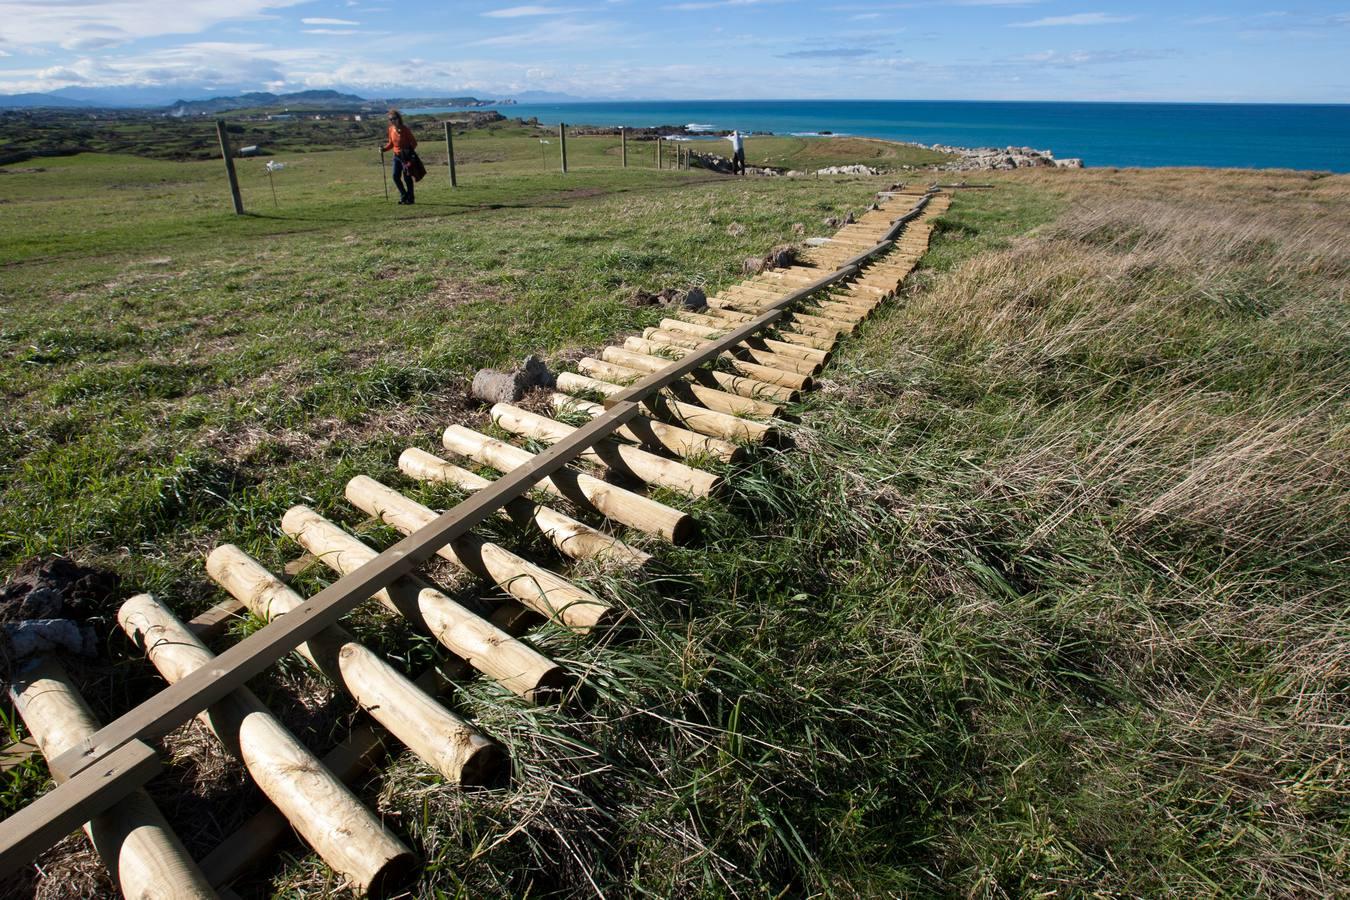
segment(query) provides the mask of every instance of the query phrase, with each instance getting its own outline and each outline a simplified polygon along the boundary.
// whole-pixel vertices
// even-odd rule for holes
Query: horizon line
[[[521,105],[554,106],[593,104],[705,103],[711,104],[763,103],[963,103],[1039,104],[1248,106],[1295,106],[1350,107],[1350,101],[1276,100],[1074,99],[1007,99],[966,97],[958,98],[918,98],[794,97],[717,99],[711,98],[641,98],[624,99],[579,97],[557,100],[518,102],[513,96],[500,94],[487,98],[459,91],[421,96],[400,95],[391,90],[385,97],[357,95],[364,101],[374,101],[392,97],[404,100],[431,100],[449,97],[467,97],[483,101],[490,107],[509,100]],[[178,98],[172,103],[100,104],[96,101],[77,101],[90,104],[89,108],[118,109],[149,109],[169,107],[179,102],[187,103],[224,99],[250,93],[268,93],[276,96],[317,91],[345,93],[367,90],[362,88],[303,88],[282,91],[240,88],[238,94],[222,93],[191,99]],[[45,91],[20,91],[0,96],[44,95],[59,96],[59,92],[69,90],[117,90],[115,86],[87,87],[68,86]]]

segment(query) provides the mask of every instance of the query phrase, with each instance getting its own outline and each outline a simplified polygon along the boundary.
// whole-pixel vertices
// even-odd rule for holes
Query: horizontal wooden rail
[[[53,834],[51,827],[34,831],[30,812],[40,808],[43,821],[72,822],[72,829],[143,783],[145,778],[124,777],[91,793],[80,773],[124,747],[165,735],[240,687],[399,578],[430,559],[437,550],[471,530],[544,479],[570,464],[584,451],[643,413],[639,402],[674,383],[783,317],[789,306],[858,272],[861,263],[886,250],[904,225],[918,216],[932,197],[931,191],[894,224],[881,243],[846,260],[835,270],[763,307],[761,313],[687,356],[604,399],[605,413],[578,427],[574,433],[509,472],[308,599],[303,604],[226,650],[213,660],[100,729],[96,733],[49,762],[57,780],[71,779],[0,824],[0,869],[12,871],[67,833]]]
[[[148,745],[138,740],[125,743],[94,765],[88,766],[80,773],[4,820],[0,833],[0,878],[8,876],[89,820],[112,807],[160,772],[161,764],[158,754]]]

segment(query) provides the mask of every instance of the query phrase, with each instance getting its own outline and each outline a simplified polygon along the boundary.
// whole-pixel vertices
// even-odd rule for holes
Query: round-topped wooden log
[[[638,416],[615,433],[640,445],[663,448],[682,457],[710,456],[723,461],[736,461],[744,456],[744,448],[728,441],[705,435],[647,416]],[[581,413],[593,419],[604,412],[603,405],[581,400],[562,393],[555,393],[550,397],[553,408],[562,414]]]
[[[351,634],[337,625],[328,627],[295,650],[333,682],[342,685],[363,709],[424,761],[453,783],[482,785],[501,781],[507,759],[504,749],[435,700],[377,654],[355,640]],[[206,558],[207,574],[260,618],[268,620],[302,606],[304,599],[251,557],[234,545],[221,545]]]
[[[245,766],[261,790],[328,865],[351,881],[357,890],[381,896],[404,882],[414,863],[413,853],[389,832],[361,801],[312,754],[247,688],[239,688],[197,716]],[[198,638],[156,599],[144,593],[127,600],[118,611],[118,621],[127,634],[142,645],[150,661],[167,681],[174,683],[201,667],[212,665],[215,657]]]
[[[795,402],[800,398],[798,389],[726,372],[703,368],[689,373],[690,379],[702,384],[752,399],[763,399],[785,403]],[[602,352],[602,360],[651,373],[662,371],[672,363],[672,359],[608,345]]]
[[[124,897],[151,900],[211,900],[216,894],[146,791],[136,790],[83,826],[85,831]],[[41,657],[28,663],[12,677],[8,693],[34,740],[46,759],[53,759],[98,731],[100,725],[75,688],[67,672],[51,657]]]
[[[776,435],[776,429],[768,424],[742,418],[698,404],[673,399],[672,391],[644,401],[644,405],[673,422],[677,422],[694,432],[730,441],[762,442]],[[623,390],[622,386],[604,380],[574,373],[559,373],[558,388],[570,394],[594,393],[608,396]],[[733,395],[724,395],[736,401],[745,400]],[[686,385],[691,391],[691,396],[697,399],[692,393],[693,385]]]
[[[767,384],[780,386],[795,391],[805,390],[811,386],[811,376],[798,371],[800,360],[778,360],[768,353],[773,365],[746,361],[731,351],[721,353],[719,358],[734,371]],[[678,359],[692,352],[686,349],[663,344],[636,337],[628,337],[624,343],[624,348],[634,352],[660,356],[667,353]]]
[[[782,411],[781,403],[724,391],[717,387],[712,387],[689,380],[668,385],[660,394],[682,402],[701,404],[710,410],[737,416],[771,417]],[[583,357],[577,364],[582,373],[619,385],[627,385],[647,374],[650,370],[639,369],[609,361]]]
[[[564,468],[537,483],[541,488],[578,503],[592,507],[612,520],[677,543],[687,542],[693,536],[696,526],[690,515],[649,498],[569,468]],[[450,451],[505,472],[529,463],[534,454],[459,425],[450,425],[443,434],[443,445]]]
[[[503,509],[503,513],[518,522],[533,522],[562,554],[580,560],[598,560],[636,567],[644,566],[651,559],[651,555],[612,536],[553,509],[535,502],[526,496],[509,502]],[[417,448],[407,448],[399,458],[399,467],[407,475],[421,481],[450,483],[465,491],[474,492],[492,484],[490,480]]]
[[[662,319],[659,328],[648,328],[643,330],[643,337],[650,340],[675,341],[706,340],[720,336],[722,332],[715,328],[682,321],[677,319]],[[745,340],[743,345],[757,349],[765,349],[782,355],[811,361],[823,365],[830,357],[829,351],[759,336],[755,336]],[[681,342],[680,346],[687,346]]]
[[[584,632],[596,627],[609,628],[621,614],[612,606],[560,576],[470,532],[438,550],[437,554],[466,570],[491,581],[531,609],[572,629]],[[346,485],[345,496],[354,506],[377,518],[408,535],[435,520],[437,513],[368,476],[355,476]]]
[[[552,700],[565,685],[566,677],[562,669],[533,649],[415,576],[404,576],[374,596],[386,607],[422,627],[445,646],[476,669],[518,695],[534,700]],[[295,506],[286,512],[282,520],[282,531],[339,574],[347,574],[374,559],[377,552],[307,506]]]
[[[580,457],[603,465],[622,476],[667,488],[695,498],[709,497],[721,488],[721,477],[611,439],[600,441],[583,451]],[[491,410],[492,421],[504,430],[551,444],[565,439],[576,431],[576,427],[506,404],[495,404]]]

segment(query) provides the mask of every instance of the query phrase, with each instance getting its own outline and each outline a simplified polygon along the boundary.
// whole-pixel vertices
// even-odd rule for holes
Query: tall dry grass
[[[835,419],[834,450],[875,477],[856,479],[856,503],[883,507],[912,541],[898,567],[923,566],[923,589],[968,645],[982,645],[970,742],[984,760],[984,809],[955,810],[938,842],[938,866],[977,893],[1014,896],[1040,884],[1129,893],[1152,891],[1327,896],[1347,890],[1345,831],[1350,800],[1350,696],[1345,667],[1350,639],[1350,310],[1345,302],[1350,250],[1350,180],[1280,173],[1163,171],[1014,177],[999,189],[1054,196],[1058,211],[1029,236],[994,236],[958,203],[943,227],[967,249],[952,251],[911,291],[903,311],[878,327],[851,356],[859,374],[878,385]]]

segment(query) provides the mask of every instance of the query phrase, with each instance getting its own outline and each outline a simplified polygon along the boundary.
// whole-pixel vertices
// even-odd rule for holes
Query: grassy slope
[[[159,160],[202,160],[220,157],[214,116],[171,118],[131,111],[102,112],[92,119],[89,112],[0,112],[0,158],[15,158],[24,153],[67,155],[76,152],[129,154]],[[266,120],[267,110],[233,110],[224,114],[233,147],[259,146],[265,153],[293,153],[369,147],[385,135],[384,115],[365,114],[362,122],[331,118],[314,120],[311,113],[298,113],[290,120]],[[409,121],[418,134],[440,135],[443,117],[410,117]],[[535,131],[511,122],[496,123],[493,132],[502,135]],[[474,113],[461,113],[449,117],[463,125]]]
[[[944,154],[893,142],[867,138],[847,137],[806,137],[784,136],[756,137],[746,139],[747,163],[811,172],[828,166],[862,164],[893,170],[908,166],[920,167],[939,164],[949,158]]]
[[[244,484],[292,456],[285,447],[364,430],[377,439],[381,417],[414,415],[455,390],[478,367],[511,363],[532,351],[595,343],[660,315],[624,303],[634,290],[727,281],[743,258],[791,235],[791,224],[859,208],[870,188],[856,180],[774,186],[689,173],[583,170],[571,175],[483,175],[469,164],[461,190],[428,180],[411,211],[383,202],[376,173],[350,153],[312,154],[280,176],[288,204],[272,214],[238,219],[223,214],[213,165],[95,157],[56,160],[45,172],[4,176],[10,202],[0,206],[6,267],[3,291],[5,354],[0,363],[10,415],[3,436],[4,511],[0,524],[0,557],[11,563],[32,553],[176,532],[203,517],[218,528],[229,509],[184,513],[185,493]],[[329,446],[301,453],[331,452],[337,459],[358,449],[348,441]],[[365,175],[365,196],[350,198],[357,175]]]
[[[839,379],[814,399],[808,442],[843,473],[822,472],[794,456],[791,483],[832,502],[835,549],[829,552],[856,602],[826,604],[855,623],[858,657],[895,661],[895,687],[880,686],[864,705],[894,717],[891,777],[912,790],[874,823],[902,835],[891,847],[904,881],[928,871],[966,892],[1017,895],[1063,890],[1120,894],[1328,895],[1345,891],[1347,706],[1338,661],[1347,642],[1347,420],[1346,196],[1350,181],[1275,174],[1102,172],[1071,178],[1017,176],[994,194],[964,195],[946,220],[928,272],[902,309],[873,326],[838,365]],[[1058,200],[1051,211],[1024,202],[1033,187]],[[1043,220],[1031,238],[1012,234]]]
[[[639,633],[606,645],[545,630],[535,641],[589,679],[589,715],[523,708],[480,682],[463,686],[454,703],[511,747],[518,768],[512,789],[464,797],[406,756],[367,789],[434,863],[419,889],[482,896],[587,892],[591,883],[659,894],[955,892],[996,896],[1038,893],[1329,894],[1344,890],[1346,708],[1335,661],[1345,642],[1345,458],[1345,179],[1092,172],[1009,176],[996,191],[960,195],[908,300],[868,325],[805,409],[795,450],[763,455],[735,477],[733,497],[705,508],[706,546],[664,551],[659,575],[637,581],[597,572],[574,573],[638,613]],[[0,502],[7,560],[49,548],[95,555],[187,607],[210,600],[196,561],[213,540],[239,540],[273,564],[291,553],[274,531],[277,514],[300,497],[355,524],[338,496],[347,475],[365,471],[399,484],[391,460],[408,441],[434,450],[436,426],[465,416],[455,398],[473,367],[605,338],[648,317],[621,304],[627,288],[730,278],[741,256],[862,198],[861,182],[732,182],[635,172],[620,181],[594,172],[567,180],[601,196],[562,195],[558,178],[516,176],[473,187],[473,202],[438,196],[400,238],[377,201],[323,204],[321,182],[309,211],[217,226],[226,237],[166,229],[146,247],[127,223],[97,246],[127,249],[29,261],[4,271],[6,423]],[[311,857],[244,888],[322,895],[334,881]],[[416,667],[430,649],[359,615],[354,626]],[[259,689],[315,694],[293,667]],[[80,216],[78,207],[32,200],[38,220]],[[31,794],[43,776],[32,769],[9,783],[11,799]],[[412,489],[433,504],[453,496]]]
[[[133,155],[156,160],[206,160],[219,157],[214,117],[169,119],[123,114],[120,119],[89,120],[86,113],[0,115],[4,136],[0,138],[0,158],[19,153],[86,152]],[[940,163],[945,155],[883,140],[837,136],[805,137],[781,136],[749,138],[746,146],[749,163],[811,171],[825,166],[858,163],[895,168]],[[383,117],[366,115],[363,122],[327,119],[316,121],[302,115],[286,121],[257,120],[240,111],[226,115],[234,148],[257,144],[265,155],[293,156],[310,152],[369,148],[384,139]],[[484,161],[532,166],[544,149],[547,169],[557,164],[556,128],[527,126],[517,119],[475,128],[457,127],[457,160],[471,164]],[[620,163],[620,142],[617,135],[569,136],[570,163],[584,165],[603,157],[608,165]],[[408,121],[423,143],[422,152],[428,163],[444,164],[442,116],[413,116]],[[630,166],[655,166],[655,142],[629,139]],[[729,143],[695,141],[691,147],[727,155]],[[15,166],[41,165],[46,161],[41,157]],[[540,139],[550,142],[541,149]]]

